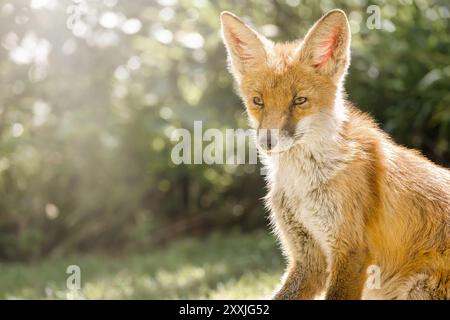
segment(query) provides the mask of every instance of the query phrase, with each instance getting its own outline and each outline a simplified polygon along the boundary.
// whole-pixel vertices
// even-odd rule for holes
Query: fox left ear
[[[301,46],[299,53],[300,59],[311,65],[320,73],[332,77],[334,81],[338,82],[345,74],[348,68],[350,61],[350,49],[351,35],[347,17],[343,11],[335,9],[330,11],[319,20],[315,24],[308,32]]]
[[[243,75],[244,74],[252,70],[257,70],[262,66],[266,64],[267,58],[266,48],[270,48],[271,42],[244,23],[240,18],[229,12],[222,12],[221,17],[222,33],[222,37],[228,53],[228,57],[230,64],[230,70],[239,84]]]

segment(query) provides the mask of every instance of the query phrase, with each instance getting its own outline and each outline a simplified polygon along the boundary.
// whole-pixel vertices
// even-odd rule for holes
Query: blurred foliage
[[[98,0],[94,1],[19,0],[2,2],[0,10],[0,259],[32,259],[44,256],[90,251],[146,250],[185,235],[197,236],[215,230],[238,226],[244,230],[265,226],[266,220],[260,199],[264,193],[264,183],[257,167],[250,165],[174,165],[170,159],[171,147],[170,135],[175,128],[192,128],[194,120],[203,120],[206,127],[223,129],[247,126],[241,103],[234,93],[232,80],[226,69],[225,51],[220,39],[219,14],[222,10],[231,10],[256,26],[259,31],[276,40],[291,40],[303,35],[316,19],[329,9],[342,7],[349,16],[353,34],[352,64],[346,86],[350,99],[362,109],[371,112],[382,126],[400,143],[423,150],[425,154],[438,163],[449,165],[450,95],[449,2],[436,0],[370,1],[345,0],[339,1],[291,0],[231,1],[181,0],[133,1]],[[367,7],[375,3],[381,8],[382,28],[370,30],[366,27]]]

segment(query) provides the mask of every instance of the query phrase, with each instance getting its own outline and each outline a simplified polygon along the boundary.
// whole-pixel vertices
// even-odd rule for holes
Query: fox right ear
[[[310,29],[305,38],[300,51],[300,58],[313,66],[319,73],[329,75],[337,81],[347,72],[350,61],[350,47],[351,35],[348,21],[344,12],[340,10],[331,10],[325,15]]]
[[[233,74],[237,82],[240,83],[243,74],[248,71],[257,68],[266,62],[266,53],[265,46],[270,45],[270,41],[265,38],[252,29],[239,18],[235,15],[229,12],[221,12],[221,20],[222,38],[227,50],[231,73]]]

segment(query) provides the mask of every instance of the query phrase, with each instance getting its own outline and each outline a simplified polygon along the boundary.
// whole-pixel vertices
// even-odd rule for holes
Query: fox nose
[[[276,136],[272,133],[271,134],[271,130],[261,130],[259,135],[259,139],[258,139],[260,147],[268,151],[274,148],[276,145],[278,141]]]

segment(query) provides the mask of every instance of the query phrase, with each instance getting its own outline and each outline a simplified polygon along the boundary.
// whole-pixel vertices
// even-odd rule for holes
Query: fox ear
[[[240,82],[242,75],[250,70],[257,68],[266,62],[266,53],[265,46],[270,45],[270,41],[265,38],[252,29],[239,18],[235,15],[229,12],[221,12],[221,18],[222,38],[227,50],[231,71],[238,83]]]
[[[308,32],[300,48],[300,59],[310,64],[320,73],[332,77],[335,81],[339,81],[346,72],[350,62],[350,50],[351,34],[347,18],[344,12],[336,9],[330,11],[319,20],[314,25]]]

